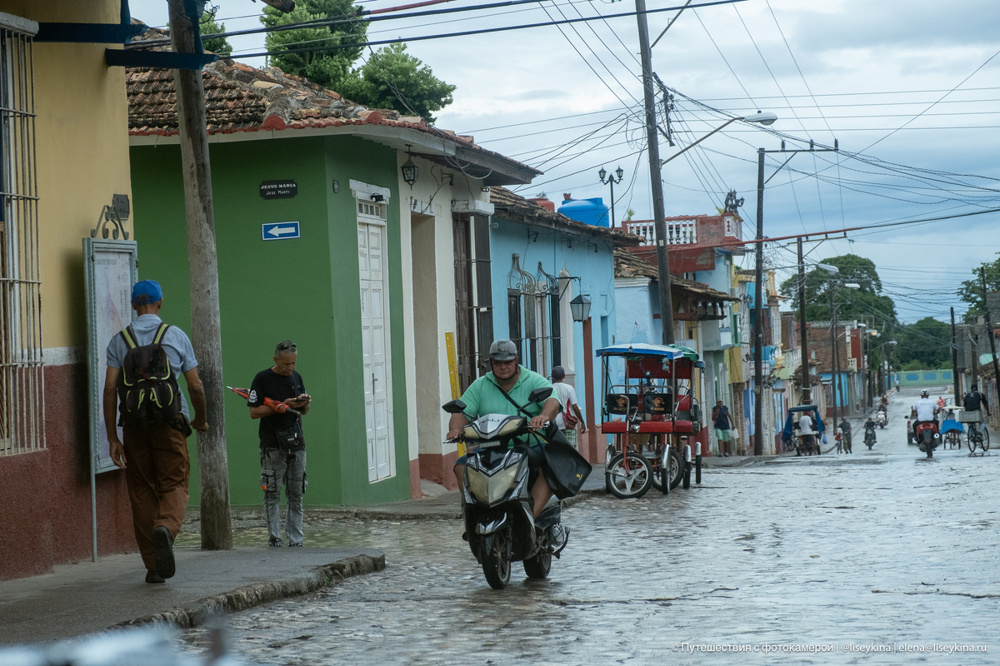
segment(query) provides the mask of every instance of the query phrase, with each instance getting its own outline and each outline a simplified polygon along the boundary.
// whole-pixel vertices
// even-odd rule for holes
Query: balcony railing
[[[682,221],[670,221],[666,223],[667,245],[692,245],[697,243],[697,220],[684,220]],[[655,226],[653,221],[642,221],[640,222],[629,222],[627,228],[629,233],[643,237],[643,245],[655,245]]]

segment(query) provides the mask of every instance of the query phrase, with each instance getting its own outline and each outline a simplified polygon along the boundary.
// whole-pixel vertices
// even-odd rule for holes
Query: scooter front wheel
[[[552,558],[552,553],[545,551],[541,551],[534,556],[523,561],[523,566],[525,573],[529,578],[536,579],[543,579],[547,577],[550,571]]]
[[[511,575],[511,544],[509,530],[501,530],[493,534],[484,537],[482,565],[483,573],[489,584],[493,589],[503,589],[509,584]]]

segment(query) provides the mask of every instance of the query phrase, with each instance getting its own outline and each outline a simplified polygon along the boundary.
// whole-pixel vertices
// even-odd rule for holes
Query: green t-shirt
[[[473,382],[461,397],[466,406],[464,415],[471,420],[483,415],[493,413],[512,415],[517,415],[518,411],[504,396],[491,372]],[[541,387],[552,387],[551,383],[543,376],[520,365],[520,372],[517,382],[508,392],[511,398],[524,408],[529,415],[536,416],[541,413],[545,401],[538,403],[528,403],[529,396],[532,391]],[[550,397],[558,400],[558,394],[554,389]]]

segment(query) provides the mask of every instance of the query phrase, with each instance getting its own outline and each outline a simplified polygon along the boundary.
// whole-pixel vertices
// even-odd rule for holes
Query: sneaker
[[[146,575],[145,580],[146,583],[155,584],[162,584],[166,582],[164,578],[155,571],[149,570]]]
[[[268,547],[275,547],[279,548],[283,546],[283,540],[279,538],[273,538],[273,537],[269,539]]]
[[[550,527],[548,531],[549,542],[555,554],[559,552],[565,547],[568,540],[569,533],[569,529],[565,527],[560,523],[556,523]]]
[[[289,543],[289,547],[296,547],[300,548],[304,547],[302,542],[298,542],[300,543]]]
[[[173,538],[166,526],[161,525],[154,528],[152,535],[152,539],[155,556],[155,572],[160,576],[165,579],[171,578],[175,573],[175,561],[172,548]]]

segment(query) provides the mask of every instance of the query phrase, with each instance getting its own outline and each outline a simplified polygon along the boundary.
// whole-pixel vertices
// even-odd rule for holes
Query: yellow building
[[[88,332],[82,239],[88,237],[115,194],[130,196],[125,69],[106,65],[105,49],[120,49],[130,29],[127,13],[118,0],[0,0],[0,191],[0,430],[0,531],[0,580],[48,572],[55,564],[87,559],[94,553],[134,551],[130,512],[121,472],[97,475],[92,488],[89,415],[92,402],[100,398],[90,390],[87,358]],[[94,508],[100,517],[95,532],[91,515]]]

